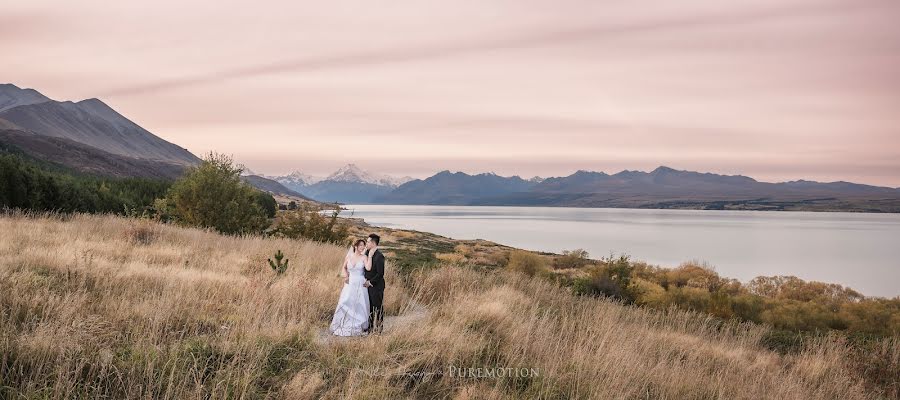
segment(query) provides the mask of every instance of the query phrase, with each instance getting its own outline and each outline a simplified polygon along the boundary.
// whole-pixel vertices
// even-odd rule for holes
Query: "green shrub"
[[[268,193],[258,190],[256,190],[254,194],[254,201],[263,209],[265,213],[268,218],[274,218],[278,209],[278,205],[276,201],[272,195]]]
[[[165,199],[157,202],[156,206],[159,211],[169,215],[177,222],[188,225],[214,229],[224,234],[242,234],[261,233],[269,224],[266,211],[258,202],[260,198],[259,191],[240,180],[241,169],[234,166],[231,157],[210,153],[200,165],[191,168],[185,176],[175,182],[169,190]]]

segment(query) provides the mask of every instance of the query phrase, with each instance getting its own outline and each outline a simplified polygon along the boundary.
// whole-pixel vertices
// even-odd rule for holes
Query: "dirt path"
[[[427,317],[429,312],[427,308],[414,300],[410,300],[404,308],[400,311],[399,315],[393,316],[386,316],[385,319],[382,334],[388,335],[400,328],[411,325],[418,322],[423,322]],[[360,339],[362,337],[341,337],[332,335],[327,327],[319,330],[316,336],[316,343],[325,344],[336,341]]]

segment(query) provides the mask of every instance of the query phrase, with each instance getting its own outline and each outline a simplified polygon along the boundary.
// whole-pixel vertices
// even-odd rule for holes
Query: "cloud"
[[[225,80],[240,79],[283,73],[360,67],[396,63],[423,61],[442,58],[464,56],[492,52],[551,46],[597,40],[607,40],[648,33],[722,26],[763,21],[773,19],[834,13],[870,6],[877,3],[859,3],[843,1],[833,1],[825,3],[807,4],[751,10],[737,13],[694,15],[649,21],[606,26],[582,26],[574,29],[547,31],[498,38],[438,43],[354,53],[318,58],[289,60],[159,81],[113,89],[102,93],[101,97],[128,96],[220,82]]]
[[[48,30],[47,28],[52,25],[58,26],[59,21],[48,15],[34,12],[4,11],[0,16],[0,43],[5,42],[15,42],[27,37],[34,37],[35,35],[42,34]]]

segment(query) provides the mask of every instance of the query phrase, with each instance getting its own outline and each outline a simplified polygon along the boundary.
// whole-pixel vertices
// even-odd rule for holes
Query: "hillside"
[[[329,322],[341,284],[336,269],[345,252],[343,247],[288,240],[222,236],[204,231],[107,216],[29,217],[13,214],[0,218],[0,397],[213,398],[353,398],[444,397],[469,398],[719,398],[860,399],[874,397],[849,367],[847,350],[839,340],[821,339],[795,354],[776,354],[760,344],[767,330],[759,325],[722,323],[707,316],[683,311],[655,312],[588,297],[576,297],[548,281],[505,271],[482,271],[445,265],[402,276],[391,265],[391,241],[383,243],[389,258],[385,305],[389,317],[408,316],[416,302],[431,311],[417,323],[396,324],[380,336],[346,340],[322,340],[320,335]],[[481,378],[451,376],[451,368],[507,368],[535,370],[537,375]],[[280,249],[292,263],[285,276],[271,284],[271,271],[264,260]]]
[[[174,179],[182,175],[186,167],[178,164],[123,156],[110,153],[68,139],[39,135],[18,130],[7,130],[0,128],[0,146],[11,146],[32,158],[46,162],[64,166],[83,173],[94,175],[113,177],[134,177],[164,179]]]
[[[94,147],[114,154],[136,158],[141,158],[187,165],[195,164],[200,160],[186,150],[162,139],[145,130],[119,114],[97,99],[89,99],[77,103],[49,101],[41,103],[19,106],[0,112],[0,117],[26,130],[42,135],[68,139]]]

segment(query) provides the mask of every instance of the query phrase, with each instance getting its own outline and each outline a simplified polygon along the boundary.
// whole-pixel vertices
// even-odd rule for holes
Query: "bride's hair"
[[[361,243],[366,244],[365,240],[359,239],[353,242],[348,250],[347,255],[344,257],[348,258],[355,254],[356,254],[356,247]]]

